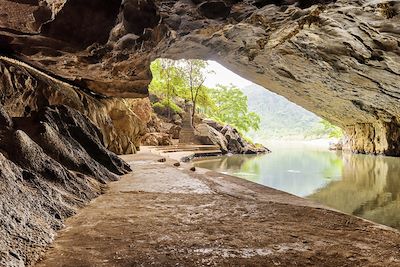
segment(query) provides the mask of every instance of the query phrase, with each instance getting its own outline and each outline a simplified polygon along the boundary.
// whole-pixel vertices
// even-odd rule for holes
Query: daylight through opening
[[[151,104],[155,112],[161,120],[163,131],[173,133],[171,143],[192,143],[221,145],[219,138],[195,138],[199,134],[210,135],[206,132],[195,133],[204,129],[204,123],[218,131],[227,126],[232,126],[246,142],[260,147],[279,142],[284,142],[288,144],[307,143],[335,148],[341,145],[342,130],[311,112],[268,90],[243,78],[214,61],[205,61],[196,59],[188,60],[175,60],[160,58],[152,62],[151,67],[153,79],[149,87]],[[195,136],[192,138],[178,134],[189,110],[191,116],[188,120]],[[190,138],[183,140],[178,140],[182,138]],[[228,147],[226,152],[230,152]]]

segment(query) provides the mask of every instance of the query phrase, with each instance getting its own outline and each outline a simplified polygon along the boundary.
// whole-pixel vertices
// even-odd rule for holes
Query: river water
[[[196,166],[221,172],[239,177],[302,197],[308,198],[346,213],[355,215],[385,225],[400,229],[400,158],[378,156],[358,155],[349,153],[333,152],[323,149],[305,146],[292,148],[284,147],[274,147],[273,153],[264,155],[235,155],[202,159],[194,162]]]

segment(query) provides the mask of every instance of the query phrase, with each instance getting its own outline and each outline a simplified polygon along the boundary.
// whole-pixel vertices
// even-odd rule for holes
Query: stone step
[[[160,151],[167,153],[168,152],[190,151],[195,151],[196,153],[199,151],[220,151],[219,147],[214,145],[178,145],[174,146],[161,146],[153,147]]]

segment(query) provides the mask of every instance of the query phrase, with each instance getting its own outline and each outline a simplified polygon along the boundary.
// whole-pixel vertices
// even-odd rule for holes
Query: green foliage
[[[247,132],[251,129],[255,130],[259,130],[260,121],[260,117],[254,112],[249,112],[248,107],[248,102],[247,98],[240,89],[232,85],[230,86],[224,86],[220,85],[216,87],[218,88],[210,89],[210,96],[213,102],[211,108],[207,110],[207,115],[211,118],[217,121],[229,124],[235,127],[239,130]]]
[[[159,108],[160,109],[164,109],[165,108],[163,104],[159,102],[155,102],[157,103],[152,104],[152,106],[154,109]]]
[[[322,125],[324,130],[328,135],[329,138],[340,138],[344,136],[343,130],[340,128],[332,124],[326,120],[321,120],[320,122]]]
[[[153,77],[151,84],[149,86],[149,91],[154,94],[160,96],[164,97],[170,100],[171,99],[176,96],[179,95],[185,86],[185,80],[183,76],[182,70],[174,60],[166,59],[158,59],[153,61],[151,65],[151,69]]]
[[[155,103],[152,107],[161,108],[170,107],[173,111],[178,112],[179,107],[174,102],[174,98],[178,97],[190,101],[193,106],[193,117],[196,112],[200,112],[222,124],[229,124],[241,131],[245,132],[251,129],[258,130],[260,125],[260,117],[254,112],[249,112],[247,98],[239,88],[232,86],[217,86],[217,88],[209,88],[204,85],[204,82],[208,73],[206,69],[207,62],[200,60],[185,60],[175,61],[167,59],[158,59],[151,64],[151,68],[153,75],[153,80],[149,87],[150,92],[162,98],[161,103]]]
[[[209,90],[204,84],[206,76],[209,72],[206,72],[207,62],[200,60],[182,60],[176,61],[168,59],[156,59],[151,65],[151,70],[153,75],[153,79],[149,87],[150,92],[160,97],[165,98],[169,101],[173,100],[176,96],[182,98],[191,102],[193,106],[193,115],[198,109],[202,109],[211,103],[208,91]]]
[[[168,99],[164,99],[159,102],[157,102],[152,105],[154,109],[158,109],[157,108],[161,110],[169,108],[169,109],[175,113],[183,113],[183,110],[177,105],[172,101],[168,101]]]

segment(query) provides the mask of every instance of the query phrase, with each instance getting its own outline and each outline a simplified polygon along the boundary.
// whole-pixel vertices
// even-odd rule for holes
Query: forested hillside
[[[260,86],[254,84],[241,89],[248,98],[249,110],[258,114],[261,118],[260,129],[257,131],[252,131],[247,134],[256,141],[276,139],[299,140],[320,138],[329,135],[324,129],[321,118],[297,105],[289,101],[283,97],[269,91]]]

